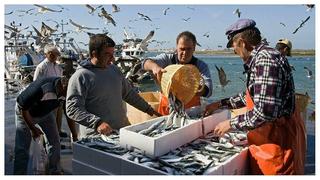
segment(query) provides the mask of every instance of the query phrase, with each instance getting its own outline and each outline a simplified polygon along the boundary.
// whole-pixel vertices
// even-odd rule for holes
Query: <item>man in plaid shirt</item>
[[[250,145],[255,145],[249,148],[252,157],[257,165],[257,169],[253,169],[250,173],[257,174],[303,174],[303,170],[305,146],[305,128],[300,116],[295,105],[295,91],[293,79],[290,66],[286,58],[279,53],[276,49],[269,47],[261,41],[261,37],[259,29],[255,27],[256,23],[250,19],[240,19],[228,28],[226,32],[228,40],[227,48],[233,47],[235,53],[243,59],[245,72],[247,76],[247,91],[238,95],[215,102],[207,106],[205,114],[210,114],[216,110],[222,108],[237,109],[243,107],[247,107],[247,112],[220,123],[214,128],[214,133],[220,136],[230,130],[248,130],[248,141]],[[276,158],[282,155],[292,156],[296,149],[302,154],[294,153],[295,160],[282,161],[278,162]],[[272,157],[267,160],[256,157],[258,148],[260,152],[266,153]],[[272,143],[272,147],[258,147],[258,146]],[[280,166],[273,167],[274,164],[281,164],[284,166]],[[273,150],[278,148],[281,150],[274,152]],[[290,152],[284,151],[290,148]],[[302,147],[295,149],[293,147]],[[256,166],[251,164],[252,168]],[[284,132],[290,131],[289,134]],[[287,141],[288,138],[293,140]]]

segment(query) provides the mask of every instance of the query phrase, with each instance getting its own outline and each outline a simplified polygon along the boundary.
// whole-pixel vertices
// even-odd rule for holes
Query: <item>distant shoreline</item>
[[[234,50],[206,50],[202,51],[195,51],[195,54],[198,55],[220,55],[231,56],[235,56],[234,52],[232,51]],[[291,55],[292,56],[315,56],[315,50],[292,50]]]
[[[224,56],[237,56],[234,52],[233,50],[226,49],[224,50],[198,50],[193,53],[196,55],[207,55]],[[291,56],[315,56],[315,50],[313,49],[307,50],[295,49],[291,51]],[[170,50],[161,51],[157,50],[149,50],[149,52],[161,53],[164,52],[168,53],[172,53],[175,51],[170,49]]]

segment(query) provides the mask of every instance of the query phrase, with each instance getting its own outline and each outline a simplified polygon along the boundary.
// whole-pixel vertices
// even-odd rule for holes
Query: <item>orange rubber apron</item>
[[[267,122],[255,129],[248,132],[249,153],[250,163],[250,174],[263,174],[267,175],[286,174],[297,174],[301,175],[304,174],[304,167],[306,147],[306,132],[304,123],[299,113],[298,107],[296,104],[294,114],[290,117],[282,117],[273,122]],[[248,89],[246,93],[247,111],[253,110],[254,106],[254,103],[250,95]]]
[[[160,97],[160,101],[158,109],[158,112],[163,115],[168,115],[169,113],[169,102],[167,97],[165,97],[161,92]],[[201,105],[200,104],[200,96],[194,96],[191,100],[190,102],[185,105],[185,109],[195,106]]]

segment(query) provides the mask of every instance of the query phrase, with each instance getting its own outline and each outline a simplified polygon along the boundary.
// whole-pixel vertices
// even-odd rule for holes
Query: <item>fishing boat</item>
[[[142,71],[141,65],[142,61],[145,57],[146,53],[148,50],[147,48],[149,40],[153,37],[154,33],[154,31],[150,31],[150,33],[144,39],[138,38],[137,38],[135,34],[131,34],[129,35],[124,29],[125,38],[122,44],[116,45],[115,50],[116,48],[115,57],[115,63],[121,70],[127,79],[134,83],[141,83],[145,81],[145,80],[149,80],[151,79],[149,73],[143,70]]]

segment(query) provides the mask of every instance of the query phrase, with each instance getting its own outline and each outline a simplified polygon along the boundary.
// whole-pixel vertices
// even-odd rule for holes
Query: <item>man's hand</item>
[[[32,127],[31,131],[33,139],[35,139],[39,137],[39,136],[43,134],[43,132],[38,128],[34,126],[35,127]]]
[[[102,122],[97,128],[97,132],[101,134],[108,135],[114,130],[109,126],[109,124],[105,122]]]
[[[230,120],[226,120],[224,121],[219,123],[215,128],[213,132],[215,135],[222,136],[228,131],[231,129]]]
[[[153,75],[156,77],[158,84],[160,84],[162,75],[163,73],[168,72],[166,70],[157,65],[156,64],[152,70]]]
[[[207,116],[212,114],[212,113],[220,108],[220,101],[216,102],[210,104],[206,106],[206,108],[204,112],[204,116]]]

